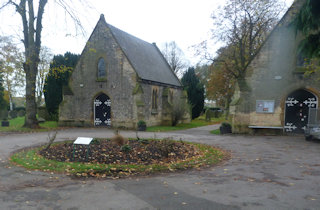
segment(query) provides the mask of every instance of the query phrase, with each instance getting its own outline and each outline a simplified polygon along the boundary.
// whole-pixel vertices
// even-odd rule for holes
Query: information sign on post
[[[78,137],[74,142],[74,144],[76,144],[89,145],[93,139],[94,138],[84,137]]]
[[[257,100],[256,103],[256,112],[259,113],[274,113],[274,109],[275,101],[273,100]]]
[[[86,145],[87,147],[86,157],[86,161],[88,161],[88,158],[90,150],[90,144],[93,139],[94,138],[86,137],[79,137],[74,141],[73,146],[73,154],[72,158],[74,161],[75,153],[75,146],[78,145]]]

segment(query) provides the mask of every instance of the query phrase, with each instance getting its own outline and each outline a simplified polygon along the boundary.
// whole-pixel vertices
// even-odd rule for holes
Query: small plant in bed
[[[139,141],[135,139],[131,139],[125,144],[121,146],[116,144],[109,140],[99,139],[95,143],[90,145],[89,155],[86,158],[87,150],[87,146],[77,146],[75,150],[71,141],[56,143],[49,148],[41,147],[34,148],[18,152],[12,155],[11,162],[29,169],[33,169],[47,171],[58,172],[79,177],[100,177],[117,178],[126,177],[134,175],[147,175],[159,172],[168,172],[185,169],[211,166],[220,162],[228,157],[228,153],[214,147],[208,145],[198,144],[180,141],[175,141],[167,139],[163,140],[147,140]]]

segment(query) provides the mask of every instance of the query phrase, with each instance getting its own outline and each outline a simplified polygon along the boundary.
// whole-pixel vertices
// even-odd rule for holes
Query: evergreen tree
[[[186,91],[187,91],[188,99],[189,104],[192,106],[192,119],[199,117],[204,107],[204,89],[203,84],[201,84],[199,79],[198,78],[195,73],[195,69],[191,66],[185,73],[182,78],[181,81]]]
[[[81,55],[73,54],[68,52],[63,55],[58,55],[54,56],[52,63],[50,65],[50,69],[47,75],[46,80],[44,87],[44,94],[45,98],[46,108],[49,114],[53,119],[58,120],[59,106],[62,100],[63,87],[68,85],[68,81],[71,74],[80,56]]]
[[[305,39],[300,43],[300,50],[302,54],[309,58],[316,57],[320,58],[320,5],[320,1],[318,0],[307,0],[305,4],[303,6],[295,20],[295,24],[298,31],[300,31],[305,35]]]

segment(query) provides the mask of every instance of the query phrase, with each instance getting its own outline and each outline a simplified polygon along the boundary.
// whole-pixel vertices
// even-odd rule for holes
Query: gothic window
[[[171,90],[169,90],[168,102],[172,104],[173,102],[173,91]]]
[[[105,62],[103,58],[100,58],[98,62],[98,78],[102,78],[106,77],[106,66]]]
[[[152,109],[157,109],[158,105],[157,103],[158,99],[158,93],[157,89],[153,89],[152,96]]]

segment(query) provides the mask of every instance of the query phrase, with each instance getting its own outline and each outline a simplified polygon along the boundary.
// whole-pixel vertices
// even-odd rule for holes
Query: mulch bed
[[[164,140],[144,140],[140,141],[136,140],[129,140],[128,145],[120,146],[115,144],[109,140],[95,140],[90,146],[88,158],[86,158],[87,150],[87,146],[80,145],[76,145],[74,151],[74,146],[72,142],[53,145],[47,150],[41,150],[39,154],[48,159],[60,161],[65,161],[86,162],[108,164],[141,164],[146,165],[158,163],[170,163],[179,160],[184,160],[195,156],[199,156],[201,153],[194,145],[176,141]]]

